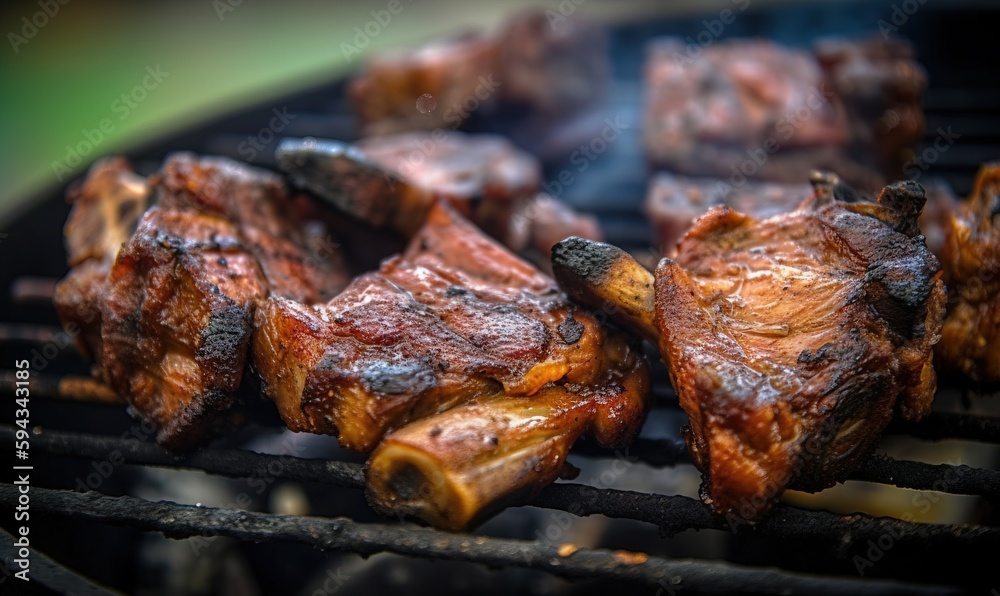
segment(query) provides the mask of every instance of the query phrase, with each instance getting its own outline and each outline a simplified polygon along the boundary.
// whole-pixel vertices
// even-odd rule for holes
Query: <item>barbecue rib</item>
[[[885,178],[898,179],[923,131],[921,98],[927,77],[914,59],[912,49],[904,42],[877,38],[861,42],[825,40],[811,53],[756,39],[726,40],[693,52],[691,45],[678,38],[663,38],[650,43],[644,73],[645,108],[643,138],[648,159],[659,167],[690,175],[724,177],[734,186],[750,178],[780,182],[799,182],[802,172],[814,169],[832,170],[861,190],[877,193]]]
[[[134,173],[123,158],[107,158],[94,163],[83,183],[68,190],[68,201],[74,204],[64,230],[70,271],[57,285],[53,301],[63,326],[72,335],[81,354],[99,363],[101,351],[101,324],[100,307],[109,271],[121,247],[133,233],[147,203],[148,187],[144,178]]]
[[[942,264],[950,294],[949,311],[941,332],[942,338],[937,347],[937,353],[946,371],[960,373],[989,390],[1000,384],[1000,163],[992,163],[981,167],[973,191],[969,198],[952,216],[942,251]]]
[[[351,83],[348,92],[365,134],[378,135],[418,130],[449,129],[457,127],[473,113],[490,103],[498,48],[496,39],[479,32],[471,31],[448,38],[435,40],[415,50],[389,52],[376,56]],[[418,110],[419,98],[429,94],[431,103]]]
[[[842,480],[873,447],[897,405],[904,419],[917,420],[928,412],[936,385],[931,350],[939,335],[945,297],[936,258],[927,250],[916,224],[925,196],[915,182],[890,184],[879,196],[879,203],[842,203],[837,196],[855,196],[830,178],[816,179],[816,192],[794,212],[761,221],[719,206],[698,220],[679,245],[676,260],[662,259],[653,279],[624,252],[609,246],[570,238],[556,246],[552,257],[557,278],[570,295],[592,304],[611,299],[624,307],[616,311],[632,328],[658,343],[681,403],[691,421],[684,434],[694,461],[703,473],[702,497],[719,513],[753,522],[765,514],[786,486],[818,491]],[[655,314],[648,311],[654,297],[655,284]]]
[[[581,344],[582,334],[601,336],[594,319],[576,310],[550,279],[490,240],[446,206],[433,207],[427,223],[401,256],[386,261],[380,270],[358,278],[330,303],[312,306],[273,296],[260,314],[261,326],[254,342],[254,359],[267,393],[275,402],[291,430],[336,434],[344,446],[368,453],[386,431],[460,403],[485,396],[532,395],[551,381],[591,382],[598,344]]]
[[[103,368],[109,384],[121,395],[126,396],[134,412],[158,428],[158,442],[176,450],[192,446],[233,421],[229,412],[242,379],[256,308],[270,293],[308,302],[329,298],[345,285],[346,275],[336,253],[317,259],[310,252],[304,224],[290,215],[289,200],[278,177],[228,160],[178,154],[169,158],[152,182],[157,203],[144,216],[112,267],[102,309]]]
[[[416,516],[441,529],[464,530],[518,499],[531,497],[563,474],[568,450],[582,434],[592,433],[602,447],[623,448],[630,444],[638,433],[646,408],[648,365],[640,349],[623,334],[603,334],[588,328],[580,343],[596,357],[591,367],[600,375],[584,384],[547,385],[531,396],[485,398],[412,422],[387,435],[371,455],[367,469],[367,498],[374,508],[385,515]],[[603,340],[603,346],[584,343]]]

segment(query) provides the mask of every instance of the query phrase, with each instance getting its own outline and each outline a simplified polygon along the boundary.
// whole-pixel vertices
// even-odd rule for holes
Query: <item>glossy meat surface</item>
[[[656,324],[660,331],[660,349],[690,423],[686,436],[694,461],[703,473],[703,497],[719,513],[747,520],[759,519],[787,485],[816,491],[840,481],[870,451],[897,407],[904,418],[916,421],[928,412],[936,386],[931,350],[938,339],[945,299],[937,260],[927,249],[915,223],[925,196],[915,183],[897,183],[884,189],[877,204],[839,202],[834,188],[819,183],[816,194],[794,212],[761,221],[719,206],[698,220],[679,245],[676,260],[664,259],[656,271]]]
[[[336,252],[319,259],[310,252],[304,224],[292,215],[284,189],[277,176],[227,160],[178,154],[169,158],[153,181],[157,204],[144,215],[137,230],[125,245],[112,268],[102,310],[103,367],[110,386],[128,399],[133,412],[158,427],[158,442],[174,449],[189,448],[231,424],[230,408],[236,403],[235,393],[242,383],[256,308],[271,293],[311,302],[336,294],[347,279]]]
[[[1000,386],[1000,164],[992,163],[980,169],[971,197],[953,214],[947,231],[941,259],[949,292],[948,311],[937,352],[944,369],[970,379],[988,389]]]
[[[261,327],[254,340],[254,359],[265,388],[291,430],[337,434],[342,445],[364,452],[371,451],[385,433],[412,421],[476,399],[503,396],[531,396],[550,383],[589,383],[601,380],[601,330],[594,319],[573,306],[550,279],[494,242],[444,204],[432,208],[426,224],[401,256],[385,262],[379,270],[358,278],[331,302],[311,307],[273,296],[259,314]]]

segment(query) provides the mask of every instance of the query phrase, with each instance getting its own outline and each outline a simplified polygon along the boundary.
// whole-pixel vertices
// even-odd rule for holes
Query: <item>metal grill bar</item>
[[[126,400],[120,397],[108,386],[92,377],[69,375],[59,377],[50,375],[33,375],[31,382],[31,395],[38,398],[126,405]],[[0,388],[13,394],[16,380],[14,372],[10,370],[0,373]]]
[[[895,422],[888,427],[885,433],[911,435],[920,439],[932,441],[954,439],[976,441],[996,444],[1000,443],[1000,417],[995,417],[965,414],[932,412],[923,420],[917,423]],[[62,380],[84,381],[84,377],[65,376],[61,377],[43,374],[33,374],[32,379],[32,395],[39,398],[50,399],[76,399],[64,394]],[[687,461],[687,449],[682,447],[679,451],[664,445],[650,447],[647,451],[651,459],[645,463],[656,465],[671,465],[675,463]],[[13,391],[15,379],[12,371],[0,371],[0,391]],[[94,397],[94,401],[110,401],[102,397],[103,393]],[[95,387],[101,383],[94,381]],[[0,344],[4,340],[0,336]]]
[[[188,455],[175,454],[153,445],[136,441],[124,441],[113,438],[58,431],[47,431],[33,438],[33,448],[40,451],[65,456],[104,459],[113,451],[121,452],[128,463],[173,467],[188,467],[222,475],[238,477],[252,473],[254,469],[275,459],[299,467],[293,472],[303,476],[289,476],[290,479],[329,482],[351,486],[354,481],[362,481],[345,463],[322,460],[307,460],[285,456],[264,455],[242,450],[200,450]],[[936,465],[910,461],[899,461],[876,453],[851,475],[851,479],[895,485],[899,487],[956,494],[979,495],[994,498],[1000,497],[1000,472],[963,465]],[[640,439],[627,450],[629,455],[652,465],[667,465],[686,460],[681,454],[687,452],[682,441]],[[0,440],[13,440],[16,429],[9,425],[0,425]],[[618,457],[612,452],[590,448],[587,455],[601,457]]]
[[[873,454],[849,475],[849,479],[888,484],[903,488],[970,495],[980,495],[992,499],[1000,499],[1000,472],[994,470],[974,468],[963,464],[957,465],[943,464],[937,465],[920,462],[894,459],[883,454]],[[638,457],[641,462],[656,466],[670,466],[680,463],[691,463],[684,441],[639,438],[628,450],[629,455]],[[590,448],[586,454],[597,457],[614,457],[608,451]]]
[[[347,487],[362,488],[364,471],[359,464],[261,454],[242,450],[203,450],[187,455],[173,454],[154,444],[64,432],[48,431],[31,439],[33,452],[95,460],[109,459],[114,452],[126,463],[184,469],[193,469],[230,477],[246,477],[263,473],[285,479],[329,483]],[[888,518],[876,518],[863,514],[843,516],[824,511],[809,511],[779,504],[772,514],[752,528],[754,533],[775,538],[807,538],[839,548],[888,535],[895,537],[898,544],[919,549],[931,546],[972,552],[982,548],[1000,548],[1000,528],[917,523]],[[688,529],[743,530],[749,526],[735,526],[725,519],[714,514],[700,501],[682,496],[659,495],[593,487],[574,483],[562,483],[549,486],[526,505],[565,511],[580,516],[599,514],[615,518],[626,518],[655,524],[667,535]],[[11,427],[3,425],[0,429],[0,441],[8,440],[14,434]]]
[[[151,502],[133,497],[110,497],[94,493],[76,493],[40,488],[32,488],[32,509],[42,515],[102,522],[161,532],[172,539],[199,536],[227,536],[250,541],[288,541],[306,544],[325,550],[343,550],[365,554],[389,552],[405,555],[481,563],[493,566],[532,568],[567,577],[602,578],[637,582],[664,588],[665,593],[673,593],[689,585],[705,594],[727,594],[737,592],[768,594],[802,593],[817,594],[887,594],[950,593],[943,588],[923,586],[878,580],[863,581],[825,576],[808,575],[763,568],[748,568],[731,564],[668,559],[605,549],[579,549],[567,556],[560,556],[558,547],[530,541],[456,535],[424,528],[358,523],[348,519],[283,516],[253,512],[188,506],[169,502]],[[0,484],[0,502],[12,506],[18,497],[14,486]]]

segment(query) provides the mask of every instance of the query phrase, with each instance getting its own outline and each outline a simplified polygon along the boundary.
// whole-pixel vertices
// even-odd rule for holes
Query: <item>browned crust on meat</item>
[[[657,270],[656,311],[661,350],[690,423],[686,436],[694,461],[704,474],[703,495],[717,512],[749,520],[759,519],[787,485],[816,491],[840,481],[874,445],[897,405],[904,418],[917,420],[927,413],[936,387],[931,350],[939,335],[944,293],[937,262],[914,229],[924,194],[913,182],[886,187],[878,204],[837,202],[823,186],[794,213],[760,221],[719,206],[697,221],[679,245],[677,260],[664,259]]]

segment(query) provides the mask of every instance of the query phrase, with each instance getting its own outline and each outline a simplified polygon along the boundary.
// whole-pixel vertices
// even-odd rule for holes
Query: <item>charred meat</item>
[[[304,223],[291,216],[285,191],[278,177],[225,159],[198,158],[184,153],[170,157],[152,183],[156,204],[143,216],[135,233],[122,248],[111,270],[101,310],[102,363],[108,383],[121,395],[126,396],[134,412],[157,426],[159,443],[177,449],[193,446],[232,422],[230,411],[242,381],[256,308],[271,293],[303,301],[320,301],[335,294],[347,280],[335,253],[319,260],[309,253]]]
[[[368,499],[382,513],[416,516],[439,527],[461,530],[513,499],[541,489],[562,472],[567,450],[583,433],[593,433],[602,445],[624,446],[637,434],[647,406],[648,367],[644,357],[622,334],[606,332],[591,315],[573,306],[551,280],[488,238],[443,203],[432,208],[426,224],[402,255],[386,262],[379,271],[357,278],[343,293],[327,304],[310,306],[273,295],[258,315],[261,327],[254,339],[253,357],[265,389],[291,430],[335,434],[343,446],[371,454],[368,475]]]
[[[476,399],[501,396],[531,396],[550,383],[588,383],[600,377],[601,331],[593,318],[573,307],[550,279],[491,240],[448,208],[440,205],[433,208],[426,224],[402,255],[385,262],[379,271],[360,277],[332,301],[315,307],[273,296],[259,314],[261,327],[254,340],[254,360],[266,390],[291,430],[336,434],[344,446],[369,453],[384,434],[409,422]]]
[[[694,461],[703,474],[702,497],[719,513],[753,522],[765,514],[786,486],[818,491],[843,479],[871,449],[897,409],[905,419],[916,420],[928,413],[936,386],[931,350],[939,337],[945,297],[937,260],[925,246],[916,223],[925,196],[916,183],[897,183],[884,188],[876,203],[837,200],[858,197],[830,178],[816,179],[816,192],[794,212],[761,220],[718,206],[699,219],[681,241],[674,259],[662,259],[654,278],[625,253],[611,246],[571,239],[557,245],[553,258],[557,278],[572,296],[594,304],[611,299],[624,306],[618,312],[629,326],[657,342],[690,424],[684,433]]]
[[[412,131],[451,130],[459,129],[476,116],[495,116],[548,129],[553,119],[563,120],[569,113],[594,105],[604,97],[610,80],[610,63],[604,31],[598,26],[573,18],[560,16],[556,22],[543,10],[528,10],[514,16],[494,35],[477,30],[433,41],[413,50],[389,52],[376,55],[352,81],[349,92],[365,135],[382,135]]]

